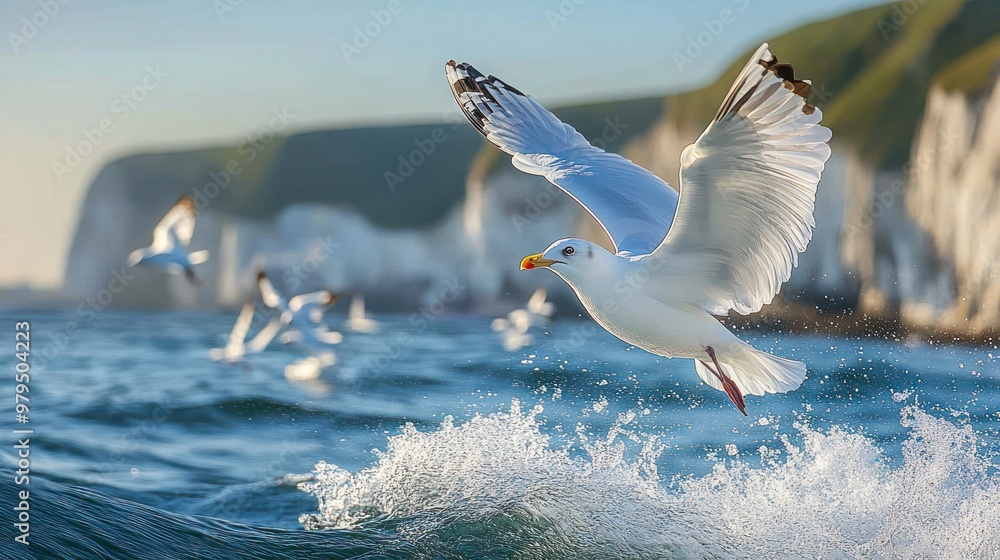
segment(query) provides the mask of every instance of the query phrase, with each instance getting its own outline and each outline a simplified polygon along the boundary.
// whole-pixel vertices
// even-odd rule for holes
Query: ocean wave
[[[32,479],[30,547],[15,543],[9,538],[0,543],[0,558],[7,560],[59,559],[70,558],[81,560],[119,558],[150,559],[265,558],[269,560],[344,559],[358,560],[411,559],[418,552],[389,532],[361,531],[312,532],[279,529],[174,513],[79,487]],[[7,495],[20,488],[5,480],[0,482],[0,488]],[[446,558],[448,554],[430,550],[432,556]]]
[[[490,551],[491,557],[658,558],[820,557],[825,558],[997,558],[1000,550],[1000,480],[972,428],[934,417],[914,404],[903,408],[901,420],[909,435],[902,446],[902,461],[894,461],[872,439],[841,427],[819,430],[799,421],[794,437],[778,436],[777,448],[761,447],[756,465],[743,458],[720,458],[705,477],[675,477],[669,486],[662,483],[656,467],[666,447],[634,428],[635,413],[621,414],[606,438],[589,442],[579,429],[580,443],[558,443],[542,432],[541,406],[525,412],[515,400],[509,411],[477,416],[458,426],[450,417],[435,431],[423,432],[410,425],[389,439],[375,466],[353,473],[322,461],[315,466],[314,479],[298,486],[318,499],[318,512],[299,517],[305,529],[393,529],[405,542],[436,549]]]

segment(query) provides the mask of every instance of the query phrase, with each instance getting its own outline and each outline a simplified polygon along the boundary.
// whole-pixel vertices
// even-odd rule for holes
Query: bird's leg
[[[706,366],[719,380],[722,384],[725,391],[739,411],[746,416],[745,407],[745,402],[741,391],[733,380],[726,375],[717,358],[714,348],[711,346],[706,346],[706,353],[711,357],[716,369],[714,370],[706,363],[702,360],[702,364]]]

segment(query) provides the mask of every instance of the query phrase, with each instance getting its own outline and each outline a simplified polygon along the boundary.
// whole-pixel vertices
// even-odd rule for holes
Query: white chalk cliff
[[[946,276],[950,299],[941,307],[936,320],[949,329],[983,332],[1000,328],[1000,79],[995,79],[988,89],[976,92],[948,91],[941,87],[933,88],[929,96],[923,123],[913,145],[910,174],[906,194],[906,209],[931,239]]]

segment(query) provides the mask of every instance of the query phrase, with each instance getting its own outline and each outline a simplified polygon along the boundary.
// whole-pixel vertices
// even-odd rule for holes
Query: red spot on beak
[[[529,255],[523,258],[520,264],[520,270],[528,270],[540,267],[546,267],[551,265],[554,261],[542,258],[542,254],[536,254],[532,255]]]

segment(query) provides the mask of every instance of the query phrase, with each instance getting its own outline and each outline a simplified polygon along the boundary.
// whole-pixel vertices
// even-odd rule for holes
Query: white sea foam
[[[524,413],[515,400],[509,412],[476,417],[458,426],[449,418],[436,431],[422,432],[410,426],[390,439],[376,466],[354,473],[320,462],[313,481],[299,486],[319,499],[319,512],[299,519],[309,529],[358,527],[393,520],[400,537],[416,543],[452,534],[458,543],[482,538],[505,548],[504,555],[530,557],[653,558],[996,558],[1000,549],[1000,478],[989,472],[990,460],[977,452],[977,436],[968,426],[957,426],[910,406],[903,411],[903,423],[910,431],[901,464],[892,467],[882,450],[868,438],[836,427],[824,432],[804,427],[797,447],[784,438],[784,451],[763,451],[755,466],[742,459],[720,459],[708,476],[682,479],[675,488],[667,489],[659,481],[655,463],[663,449],[654,438],[641,438],[626,428],[635,415],[621,415],[606,439],[581,443],[582,457],[574,456],[568,447],[555,445],[539,428],[540,407]],[[642,448],[636,459],[626,459],[626,448],[637,441]]]

